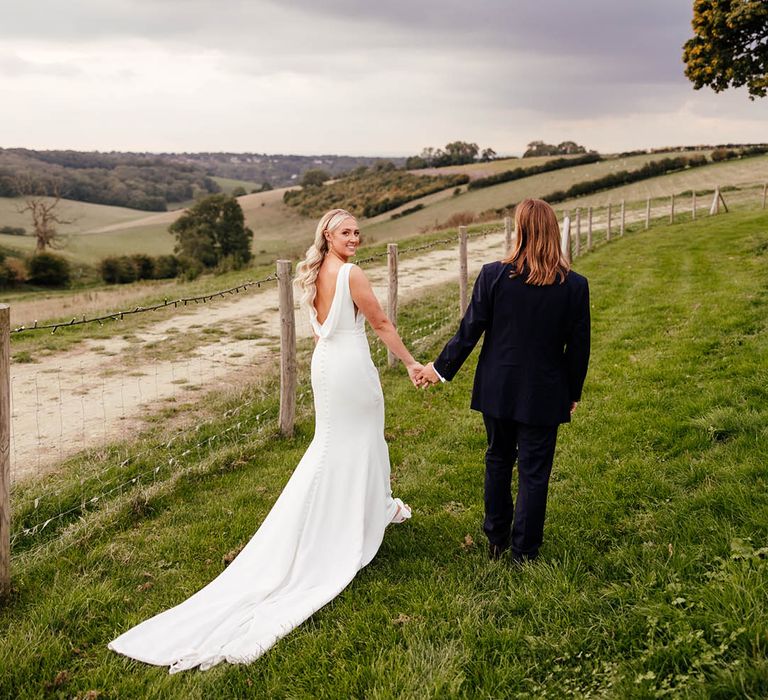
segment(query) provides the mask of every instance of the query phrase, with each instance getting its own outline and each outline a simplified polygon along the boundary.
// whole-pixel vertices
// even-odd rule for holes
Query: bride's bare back
[[[329,313],[334,298],[338,276],[342,263],[331,258],[327,258],[320,267],[315,284],[316,288],[316,293],[314,303],[317,319],[320,324],[324,323]]]

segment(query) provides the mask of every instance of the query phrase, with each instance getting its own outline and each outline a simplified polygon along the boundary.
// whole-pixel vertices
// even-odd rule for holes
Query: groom
[[[447,343],[437,359],[422,370],[420,379],[424,384],[451,381],[484,333],[485,337],[475,375],[471,408],[482,412],[488,440],[485,462],[485,510],[484,529],[489,541],[489,555],[495,560],[508,549],[516,563],[536,558],[542,543],[548,487],[559,424],[568,422],[580,400],[590,353],[590,310],[587,278],[572,271],[566,258],[560,253],[559,228],[554,211],[542,200],[524,200],[516,209],[517,242],[511,254],[503,261],[484,265],[476,281],[471,301],[456,335]],[[516,507],[511,494],[512,468],[517,461],[519,482]]]

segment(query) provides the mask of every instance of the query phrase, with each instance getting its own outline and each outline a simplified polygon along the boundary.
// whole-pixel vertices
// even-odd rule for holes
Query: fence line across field
[[[71,322],[10,328],[10,307],[0,304],[0,594],[7,593],[10,585],[11,545],[12,540],[10,511],[11,483],[10,469],[12,381],[10,373],[10,334],[60,328],[87,323],[98,323],[161,308],[209,301],[275,281],[278,287],[280,326],[280,393],[279,412],[269,420],[275,419],[283,436],[293,434],[299,388],[295,305],[293,295],[292,262],[280,259],[274,275],[208,294],[165,301],[161,304],[120,311],[91,319],[74,317]],[[390,243],[385,251],[357,261],[360,266],[387,260],[387,312],[393,323],[397,326],[400,262],[404,256],[437,248],[456,246],[459,295],[457,307],[432,310],[403,340],[416,346],[434,338],[457,318],[456,309],[462,314],[468,305],[469,287],[468,242],[482,236],[503,234],[503,255],[511,249],[515,236],[512,219],[506,216],[503,229],[469,232],[466,226],[459,226],[458,236],[452,236],[401,249]],[[94,493],[82,494],[79,504],[62,509],[14,533],[12,542],[17,543],[20,537],[33,538],[57,520],[63,520],[75,513],[82,513],[118,492],[129,489],[147,479],[157,479],[165,466],[173,472],[174,456],[161,463],[122,479],[119,473]],[[569,212],[562,218],[562,251],[570,258],[592,250],[598,242],[594,235],[600,230],[604,231],[603,242],[610,242],[613,232],[615,210],[610,202],[606,207],[586,206],[586,240],[582,240],[582,208],[576,208],[573,221]],[[624,235],[628,225],[637,224],[649,229],[654,208],[652,199],[647,197],[644,210],[629,210],[624,200],[620,202],[619,236]],[[177,436],[171,440],[138,453],[130,454],[120,466],[153,458],[156,451],[169,450]],[[217,437],[238,431],[241,425],[240,421],[221,432],[204,439],[182,453],[182,457],[213,443]],[[712,216],[728,208],[720,188],[716,186],[709,212]],[[661,208],[661,217],[668,211],[670,224],[679,221],[684,212],[676,214],[674,193]],[[392,367],[398,360],[378,344],[373,350],[375,360]],[[102,384],[103,435],[107,435],[106,401]],[[692,191],[690,217],[696,221],[697,193]],[[61,391],[61,375],[59,370],[59,392],[57,401],[60,412],[64,413],[64,398]],[[267,425],[266,413],[255,416],[262,429]],[[760,190],[762,209],[766,207],[766,184]],[[306,386],[298,396],[299,403],[310,391]],[[199,374],[203,375],[204,358],[196,358],[199,362]],[[214,382],[216,378],[215,363],[210,359]],[[82,395],[73,401],[86,405]],[[189,367],[191,359],[178,362]],[[268,357],[263,364],[275,361],[273,357]],[[81,417],[85,433],[85,411]],[[252,362],[237,367],[253,367]],[[141,395],[141,378],[137,380]]]

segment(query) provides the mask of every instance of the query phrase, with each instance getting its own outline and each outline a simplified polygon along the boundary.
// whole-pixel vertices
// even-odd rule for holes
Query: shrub
[[[0,250],[0,288],[4,288],[11,287],[24,282],[27,278],[26,271],[23,261],[16,258],[7,258],[4,253]]]
[[[43,251],[35,254],[28,260],[29,280],[33,284],[44,286],[68,286],[70,279],[70,266],[67,260],[61,256],[56,254]]]
[[[738,157],[738,153],[731,149],[718,148],[712,152],[711,156],[712,162],[719,162],[736,158]]]
[[[392,214],[390,218],[393,219],[397,219],[415,212],[420,210],[424,208],[424,203],[419,203],[413,206],[402,210],[402,211]]]
[[[440,226],[443,228],[451,228],[469,225],[475,221],[475,213],[471,211],[461,211],[453,214]]]
[[[138,279],[152,279],[154,276],[154,262],[153,258],[145,254],[132,254],[130,257],[136,269],[136,274]]]
[[[162,255],[155,258],[154,265],[154,279],[164,279],[176,277],[178,274],[180,269],[177,257],[173,255]]]
[[[100,274],[105,282],[111,284],[122,284],[132,282],[138,280],[138,271],[134,260],[128,256],[111,256],[103,259],[100,264]]]
[[[28,273],[26,265],[22,259],[14,257],[5,258],[4,265],[13,284],[24,284],[28,279]]]
[[[309,169],[303,175],[301,183],[302,187],[321,187],[326,181],[330,179],[330,175],[325,171],[321,169]]]
[[[180,255],[178,259],[181,276],[185,281],[191,281],[199,277],[203,270],[203,264],[195,258],[189,255]]]
[[[237,186],[232,190],[231,195],[233,197],[238,197],[246,195],[247,193],[246,189],[242,186]]]
[[[22,227],[15,227],[5,225],[7,226],[0,227],[0,234],[13,235],[22,236],[26,234],[26,230]]]

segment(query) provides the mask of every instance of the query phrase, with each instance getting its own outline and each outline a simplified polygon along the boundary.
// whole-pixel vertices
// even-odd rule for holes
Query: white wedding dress
[[[203,671],[225,660],[232,663],[252,663],[281,638],[340,593],[379,550],[387,524],[411,517],[406,505],[391,496],[389,453],[384,437],[384,401],[377,371],[371,360],[362,314],[357,314],[349,290],[350,263],[339,270],[334,297],[326,322],[319,324],[313,308],[311,312],[312,325],[319,338],[312,358],[311,373],[316,419],[315,437],[264,522],[233,562],[212,582],[182,603],[147,620],[119,636],[108,645],[111,650],[146,663],[169,666],[171,673],[199,666]]]

